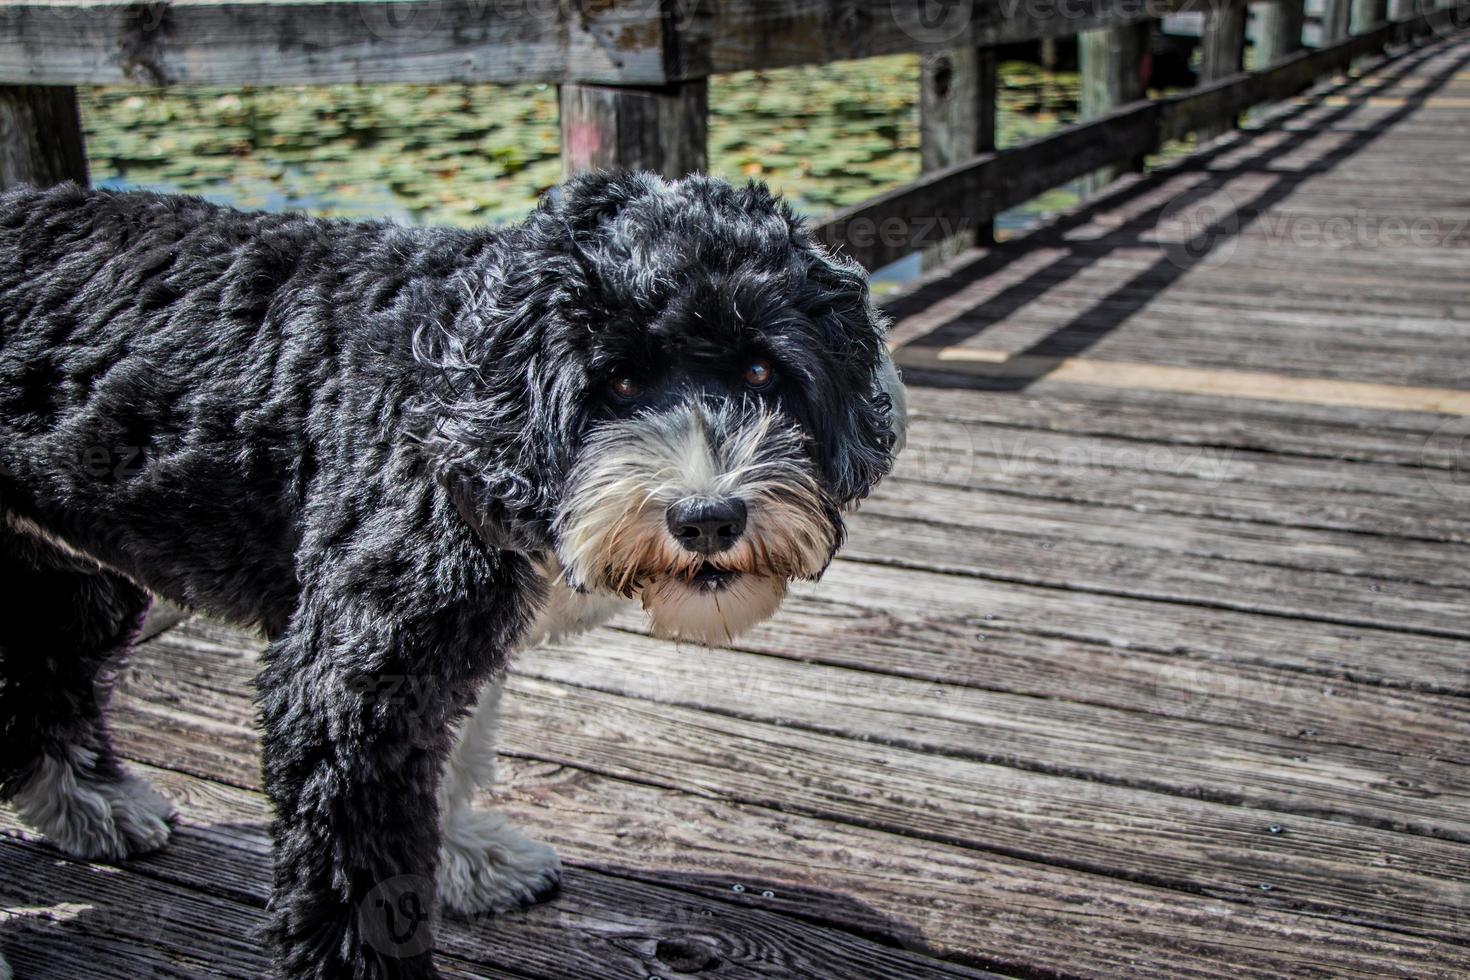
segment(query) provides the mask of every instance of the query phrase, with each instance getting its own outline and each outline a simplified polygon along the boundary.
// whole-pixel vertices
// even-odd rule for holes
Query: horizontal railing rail
[[[1075,35],[1082,31],[1134,23],[1186,9],[1208,9],[1211,0],[851,0],[393,0],[217,0],[0,0],[0,83],[35,85],[120,84],[268,85],[391,82],[571,82],[657,86],[723,73]]]
[[[1258,2],[1257,55],[1265,70],[1243,72],[1248,0],[470,0],[0,0],[0,185],[88,179],[75,85],[115,83],[245,85],[405,82],[559,82],[563,168],[644,168],[675,176],[707,168],[707,79],[711,74],[921,52],[921,178],[814,222],[815,236],[873,269],[925,248],[939,255],[988,240],[995,216],[1085,174],[1094,185],[1132,168],[1169,141],[1194,133],[1210,138],[1234,126],[1245,108],[1294,95],[1355,60],[1426,34],[1444,35],[1470,24],[1469,0],[1324,0],[1322,47],[1301,52],[1303,0]],[[1084,114],[1093,117],[1017,147],[995,151],[996,44],[1079,34]],[[1183,9],[1204,11],[1199,86],[1176,96],[1143,100],[1151,21]]]
[[[1302,51],[1265,70],[1237,73],[1216,82],[1169,97],[1138,101],[1011,148],[977,155],[821,219],[811,228],[815,237],[873,270],[936,243],[940,237],[962,234],[1043,193],[1112,164],[1121,164],[1158,151],[1164,143],[1203,129],[1216,129],[1233,121],[1243,111],[1259,104],[1291,98],[1319,80],[1391,45],[1463,22],[1470,4],[1390,22],[1326,47]]]

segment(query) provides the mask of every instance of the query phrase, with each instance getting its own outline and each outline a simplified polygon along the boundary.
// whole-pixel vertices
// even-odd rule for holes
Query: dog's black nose
[[[745,530],[747,519],[747,505],[739,498],[727,497],[718,499],[692,498],[679,501],[669,507],[666,514],[668,527],[673,535],[686,550],[708,555],[720,553],[734,546]]]

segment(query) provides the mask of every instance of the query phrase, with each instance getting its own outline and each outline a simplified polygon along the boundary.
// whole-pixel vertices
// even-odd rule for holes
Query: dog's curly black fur
[[[496,230],[423,229],[235,211],[193,198],[63,187],[0,194],[0,556],[5,632],[0,638],[0,793],[14,798],[57,766],[110,799],[122,772],[108,745],[92,678],[103,659],[130,641],[150,591],[263,631],[270,641],[258,687],[266,788],[276,811],[272,935],[283,972],[292,977],[432,976],[430,954],[387,955],[363,934],[362,904],[387,881],[432,879],[436,857],[435,792],[453,721],[519,642],[546,596],[545,563],[559,555],[583,447],[612,425],[635,425],[673,404],[733,405],[795,432],[805,463],[786,465],[813,500],[823,566],[841,539],[840,508],[863,496],[890,466],[894,437],[883,334],[860,270],[818,249],[784,205],[764,190],[694,176],[675,183],[638,174],[579,177],[548,197],[522,225]],[[362,676],[421,677],[435,693],[430,710],[363,696]],[[115,808],[114,856],[156,845],[158,813]],[[780,379],[762,392],[738,391],[742,356],[774,363]],[[609,394],[607,378],[633,369],[645,382],[628,398]],[[565,578],[584,588],[569,558]]]

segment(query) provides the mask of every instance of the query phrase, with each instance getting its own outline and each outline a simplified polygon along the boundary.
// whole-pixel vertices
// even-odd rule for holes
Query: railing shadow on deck
[[[1036,250],[1064,249],[1059,258],[918,336],[904,337],[904,347],[939,350],[968,342],[1119,249],[1157,248],[1160,258],[1047,335],[1001,362],[961,371],[913,358],[903,360],[905,372],[932,386],[1021,391],[1102,340],[1194,268],[1201,265],[1273,207],[1281,203],[1307,179],[1333,169],[1387,133],[1470,64],[1470,53],[1427,78],[1426,84],[1403,96],[1403,103],[1319,156],[1311,165],[1277,173],[1270,185],[1248,200],[1234,203],[1186,242],[1167,242],[1146,236],[1170,217],[1222,192],[1232,179],[1245,173],[1266,171],[1268,163],[1295,151],[1320,134],[1318,130],[1285,130],[1286,123],[1320,109],[1326,96],[1342,96],[1346,103],[1319,117],[1324,124],[1347,118],[1426,60],[1444,53],[1438,44],[1387,61],[1365,87],[1362,79],[1350,78],[1318,91],[1307,102],[1276,114],[1265,124],[1115,187],[1024,237],[993,246],[978,258],[957,260],[935,277],[888,303],[887,312],[898,320],[918,313],[1001,271]],[[1165,202],[1146,209],[1100,237],[1071,242],[1066,235],[1098,217],[1191,171],[1203,172],[1202,180]],[[1251,140],[1282,131],[1287,136],[1241,162],[1221,169],[1210,169],[1212,160],[1250,148]]]

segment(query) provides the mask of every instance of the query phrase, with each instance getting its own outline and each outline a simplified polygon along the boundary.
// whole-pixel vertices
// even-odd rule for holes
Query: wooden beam
[[[1105,114],[1120,106],[1135,102],[1144,96],[1143,62],[1153,21],[1137,23],[1084,32],[1078,36],[1079,54],[1079,108],[1083,118],[1094,118]],[[1101,189],[1125,171],[1142,169],[1143,153],[1136,157],[1102,169],[1088,176],[1086,191],[1091,192]]]
[[[1361,34],[1384,23],[1387,18],[1387,0],[1352,0],[1350,19],[1350,29],[1353,34]]]
[[[1447,9],[1406,21],[1384,25],[1330,47],[1301,51],[1264,72],[1234,74],[1210,85],[1164,99],[1134,103],[1099,118],[1079,123],[1023,145],[983,155],[919,177],[916,181],[837,212],[812,225],[813,237],[850,255],[872,270],[930,244],[937,226],[960,218],[988,219],[1066,181],[1152,151],[1164,140],[1177,138],[1234,117],[1249,106],[1295,96],[1322,77],[1427,27],[1444,32],[1459,14]],[[1462,1],[1461,11],[1470,10],[1470,2]]]
[[[928,53],[1063,36],[1142,22],[1174,11],[1209,10],[1217,0],[954,0],[938,4],[921,0],[727,0],[709,4],[695,0],[511,3],[489,0],[222,0],[207,3],[194,0],[0,0],[0,83],[55,85],[138,83],[142,84],[251,85],[392,82],[581,82],[601,84],[657,85],[724,72],[820,63],[904,52]],[[1341,21],[1339,37],[1346,35],[1349,0],[1327,0]]]
[[[195,0],[0,0],[0,81],[21,84],[183,84],[254,85],[388,82],[577,82],[652,85],[734,71],[811,64],[905,52],[926,53],[1059,36],[1156,17],[1173,10],[1207,6],[1210,0],[957,0],[934,3],[922,0],[727,0],[598,0],[594,2],[498,0],[222,0],[202,3]]]
[[[1224,119],[1232,118],[1253,105],[1288,98],[1306,89],[1322,76],[1346,67],[1357,58],[1380,51],[1393,35],[1394,25],[1385,25],[1367,34],[1348,39],[1332,47],[1301,51],[1271,68],[1259,72],[1238,74],[1173,97],[1163,103],[1161,119],[1161,136],[1164,140],[1179,138]]]
[[[1273,66],[1302,48],[1302,35],[1304,19],[1304,0],[1272,0],[1257,5],[1256,66],[1258,70]]]
[[[1174,11],[1207,9],[1212,0],[965,0],[846,0],[840,4],[824,0],[729,0],[715,5],[714,13],[690,42],[701,54],[694,60],[710,73],[828,62],[905,52],[933,53],[958,47],[987,47],[1022,41],[1073,36],[1082,32],[1152,20]]]
[[[994,49],[966,47],[924,57],[920,70],[920,126],[921,172],[938,171],[995,149],[996,127],[996,57]],[[972,246],[993,242],[993,222],[988,219],[976,220],[962,216],[952,229],[937,229],[943,236],[925,251],[925,266],[937,265]]]
[[[366,0],[359,2],[260,0],[213,2],[131,2],[108,0],[75,4],[44,0],[0,1],[0,81],[21,84],[139,84],[257,85],[387,82],[557,82],[569,80],[635,84],[664,84],[667,34],[663,10],[647,0],[600,0],[596,3],[511,3],[494,0]]]
[[[656,88],[641,88],[575,84],[562,85],[559,93],[563,171],[565,175],[587,170],[650,170],[674,179],[707,168],[708,84],[703,79]]]
[[[1155,146],[1159,104],[1141,101],[1095,119],[1076,124],[1021,146],[977,156],[970,160],[922,176],[914,182],[834,214],[811,227],[813,236],[843,251],[872,270],[928,244],[941,222],[959,217],[984,221],[1051,188],[1115,162],[1132,160]]]
[[[1198,82],[1204,85],[1237,75],[1243,68],[1246,16],[1247,8],[1244,0],[1225,0],[1206,14],[1201,40],[1201,65]],[[1196,135],[1202,143],[1238,126],[1238,117],[1227,117],[1201,127]]]
[[[88,182],[87,164],[76,91],[73,87],[0,85],[0,190],[20,184],[47,186],[70,180],[83,184]]]
[[[1354,0],[1325,0],[1321,17],[1321,39],[1319,47],[1325,48],[1341,41],[1349,36],[1350,14],[1351,6]]]

